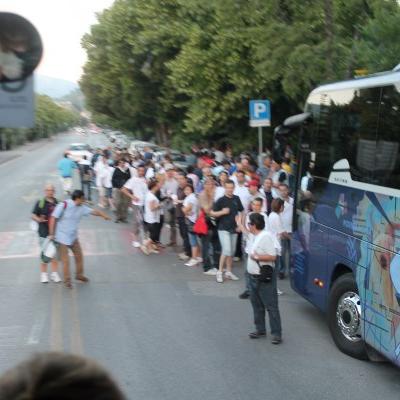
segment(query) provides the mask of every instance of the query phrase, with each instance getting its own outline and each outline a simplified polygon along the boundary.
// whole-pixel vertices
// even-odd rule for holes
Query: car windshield
[[[71,145],[70,148],[71,151],[80,151],[89,150],[89,146],[86,144],[73,144],[75,145]]]

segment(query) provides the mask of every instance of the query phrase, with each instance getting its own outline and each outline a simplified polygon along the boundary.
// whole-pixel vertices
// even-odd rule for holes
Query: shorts
[[[146,223],[147,231],[148,229],[150,239],[154,242],[157,242],[158,240],[159,234],[158,236],[159,230],[159,223]]]
[[[233,257],[235,253],[236,249],[236,246],[238,235],[237,233],[232,233],[228,231],[218,230],[218,235],[221,246],[221,254],[224,256],[228,256]]]
[[[108,199],[112,199],[112,195],[113,189],[112,187],[110,188],[104,188],[105,190],[105,197]]]
[[[187,224],[189,242],[191,247],[195,247],[199,246],[199,243],[197,234],[193,233],[193,229],[194,223],[186,219],[186,226]]]
[[[72,187],[72,178],[70,177],[62,177],[62,184],[64,192],[70,192]]]

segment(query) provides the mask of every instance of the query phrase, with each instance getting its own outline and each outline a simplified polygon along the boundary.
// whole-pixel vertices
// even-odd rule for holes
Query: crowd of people
[[[247,152],[233,159],[231,149],[212,151],[194,148],[185,169],[176,167],[168,153],[156,163],[150,149],[143,154],[132,155],[126,152],[99,148],[90,160],[85,157],[75,164],[66,153],[58,165],[66,194],[70,194],[73,170],[78,168],[82,187],[72,193],[72,199],[58,203],[51,192],[55,190],[51,185],[46,188],[45,198],[35,204],[32,218],[38,222],[41,244],[47,239],[55,240],[58,245],[60,259],[63,263],[64,281],[67,287],[72,288],[68,258],[69,248],[74,253],[76,264],[76,279],[86,283],[88,279],[83,273],[83,257],[77,234],[79,220],[86,215],[95,215],[109,220],[109,214],[102,209],[109,208],[114,214],[114,223],[127,223],[130,213],[132,221],[132,246],[139,249],[147,256],[157,255],[164,246],[173,248],[186,268],[201,266],[205,275],[212,277],[220,284],[227,280],[238,281],[239,277],[234,273],[233,263],[242,261],[246,277],[240,299],[251,299],[257,331],[250,333],[251,339],[265,336],[265,312],[268,311],[274,343],[281,343],[281,329],[277,295],[282,294],[277,287],[277,279],[285,279],[288,269],[293,208],[293,200],[290,196],[294,167],[291,163],[291,153],[287,151],[285,160],[273,158],[267,153],[260,166]],[[43,259],[42,251],[41,282],[48,283],[47,266],[50,260]],[[61,280],[56,271],[57,265],[53,259],[51,279],[57,283]],[[88,206],[93,203],[92,189],[96,189],[99,209],[95,210]],[[91,204],[85,205],[85,199]],[[161,242],[167,237],[167,243]]]

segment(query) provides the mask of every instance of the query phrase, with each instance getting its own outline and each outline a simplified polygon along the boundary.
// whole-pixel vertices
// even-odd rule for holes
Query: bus
[[[334,341],[340,350],[349,355],[362,359],[379,355],[400,366],[400,71],[395,70],[388,72],[320,86],[309,94],[303,114],[288,118],[275,133],[297,138],[298,146],[293,233],[291,247],[290,278],[292,287],[299,294],[326,313],[329,327]]]

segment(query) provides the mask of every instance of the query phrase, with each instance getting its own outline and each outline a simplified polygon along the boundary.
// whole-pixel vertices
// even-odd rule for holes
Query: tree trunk
[[[332,0],[324,0],[325,24],[325,29],[327,40],[326,68],[327,79],[332,79],[334,76],[333,72],[334,70],[334,60],[333,53],[334,35],[333,12],[333,7]]]

